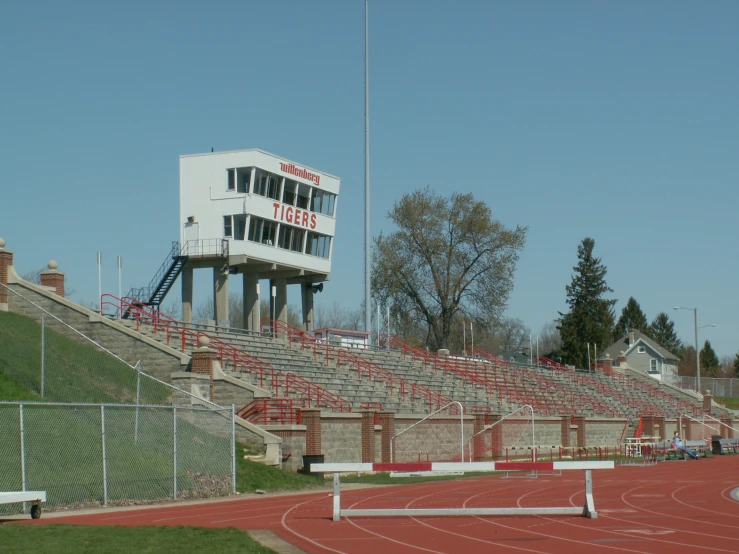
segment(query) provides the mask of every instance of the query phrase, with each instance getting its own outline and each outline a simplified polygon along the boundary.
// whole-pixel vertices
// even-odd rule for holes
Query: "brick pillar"
[[[577,427],[577,437],[578,447],[586,447],[586,426],[585,417],[577,415],[573,417],[574,423]]]
[[[732,428],[733,426],[733,420],[732,416],[728,415],[722,415],[720,421],[725,425],[721,425],[721,430],[720,435],[721,433],[722,438],[734,438],[734,432]]]
[[[193,350],[191,358],[191,372],[194,373],[209,376],[209,400],[214,401],[214,391],[213,378],[214,366],[218,355],[216,351],[209,348],[210,339],[206,336],[200,336],[198,339],[199,348]]]
[[[374,430],[375,412],[371,411],[362,412],[361,427],[361,463],[375,463],[375,441]]]
[[[643,427],[642,431],[642,435],[650,437],[654,436],[655,420],[655,415],[643,415],[642,418]]]
[[[395,414],[392,412],[381,412],[379,415],[379,423],[382,427],[381,434],[381,459],[382,463],[392,463],[390,447],[392,437],[395,435]]]
[[[473,461],[483,461],[485,454],[485,449],[484,436],[480,433],[485,427],[485,414],[475,414],[474,418],[473,433],[473,450],[472,455]]]
[[[561,416],[561,446],[566,447],[570,447],[570,434],[571,420],[572,416],[568,415],[563,415],[565,416]]]
[[[499,423],[495,425],[487,432],[484,435],[490,436],[492,455],[494,460],[497,459],[502,459],[504,455],[503,434],[503,423]],[[487,418],[486,425],[490,425],[501,420],[502,416],[499,414],[490,414]]]
[[[619,367],[623,367],[627,365],[628,359],[628,357],[623,353],[625,352],[621,352],[619,356],[617,356],[616,360],[618,364]]]
[[[666,425],[664,416],[655,416],[654,421],[655,429],[659,436],[661,441],[664,441],[669,439],[666,434]]]
[[[608,374],[612,372],[613,365],[613,361],[610,356],[609,354],[606,354],[605,358],[600,362],[604,372]]]
[[[320,409],[303,409],[301,411],[303,424],[306,425],[306,450],[305,454],[309,456],[322,454],[321,414]]]
[[[61,297],[65,297],[65,286],[64,284],[65,278],[64,274],[57,270],[58,266],[57,262],[53,260],[48,262],[48,270],[40,273],[41,285],[48,287],[53,287],[57,295]]]
[[[710,390],[706,390],[704,393],[703,398],[703,404],[702,406],[704,411],[711,413],[712,411],[712,395]]]
[[[684,419],[683,421],[684,431],[681,435],[682,436],[684,440],[692,440],[692,421],[688,419]]]
[[[0,238],[0,284],[4,285],[8,285],[8,267],[13,266],[13,252],[5,249],[5,243],[4,239]],[[8,292],[6,288],[0,285],[0,309],[7,309],[8,299]]]

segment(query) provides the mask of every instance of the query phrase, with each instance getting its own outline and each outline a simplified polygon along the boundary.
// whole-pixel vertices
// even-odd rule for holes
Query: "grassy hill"
[[[137,371],[101,350],[91,343],[82,343],[70,339],[47,325],[44,331],[44,400],[61,402],[136,403]],[[41,325],[31,318],[9,312],[0,312],[0,374],[4,374],[34,393],[41,394],[42,357]],[[170,403],[171,389],[150,379],[143,379],[141,402],[155,404]]]

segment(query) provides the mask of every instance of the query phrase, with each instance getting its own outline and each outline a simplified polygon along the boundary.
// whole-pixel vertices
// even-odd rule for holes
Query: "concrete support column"
[[[306,450],[305,454],[308,456],[318,455],[322,454],[321,414],[319,409],[301,409],[301,418],[302,422],[306,427]]]
[[[671,438],[666,436],[666,424],[664,416],[654,416],[654,422],[655,430],[659,437],[662,442]]]
[[[574,416],[574,423],[577,427],[577,437],[578,447],[587,447],[586,432],[586,424],[585,417],[577,415],[578,416]]]
[[[5,249],[5,240],[0,237],[0,284],[4,285],[8,285],[8,268],[13,265],[13,252]],[[0,286],[0,311],[7,311],[8,307],[8,291],[4,286]]]
[[[561,416],[561,438],[560,442],[561,446],[566,447],[570,447],[570,434],[571,420],[572,416],[568,415],[563,415],[565,416]]]
[[[362,412],[361,427],[361,463],[375,463],[375,434],[374,430],[375,418],[375,412],[371,411]]]
[[[213,268],[213,281],[215,318],[216,326],[226,327],[230,326],[229,322],[228,303],[228,267],[218,266]]]
[[[259,277],[255,274],[243,274],[243,311],[244,329],[254,332],[260,332],[260,308],[259,285]]]
[[[473,461],[483,461],[485,454],[485,447],[484,434],[480,432],[485,428],[485,414],[475,414],[473,428],[473,450],[472,455]]]
[[[301,286],[302,295],[303,323],[306,332],[312,333],[314,329],[313,313],[314,313],[314,296],[312,283],[302,283]]]
[[[391,452],[390,448],[391,440],[395,435],[395,414],[392,412],[381,412],[379,415],[379,423],[382,427],[381,434],[381,459],[382,463],[392,463]]]
[[[209,400],[214,401],[214,393],[213,374],[218,355],[216,351],[209,348],[210,339],[205,336],[199,336],[198,341],[199,347],[192,352],[190,369],[192,373],[200,374],[209,376]]]
[[[483,439],[487,442],[487,438],[489,436],[490,440],[492,455],[494,460],[503,458],[504,454],[503,435],[503,427],[504,423],[499,423],[495,425],[487,432],[482,436],[487,437]],[[486,425],[490,425],[501,420],[502,416],[499,414],[489,414],[486,419]]]
[[[185,265],[182,270],[181,275],[181,294],[182,316],[182,321],[187,324],[192,324],[193,304],[193,297],[194,271],[191,266]]]
[[[279,278],[270,280],[271,287],[276,287],[276,296],[274,297],[270,296],[270,307],[271,311],[270,318],[274,317],[278,321],[287,322],[287,283],[285,278]]]
[[[57,261],[51,260],[48,264],[48,270],[40,273],[40,278],[42,286],[52,287],[55,289],[55,293],[61,297],[65,297],[65,290],[64,285],[65,275],[57,270],[58,266]]]

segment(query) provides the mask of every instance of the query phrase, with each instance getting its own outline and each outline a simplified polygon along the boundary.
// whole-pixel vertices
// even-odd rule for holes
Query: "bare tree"
[[[541,329],[539,333],[539,351],[542,356],[550,355],[558,351],[561,346],[562,342],[556,320],[545,324]]]

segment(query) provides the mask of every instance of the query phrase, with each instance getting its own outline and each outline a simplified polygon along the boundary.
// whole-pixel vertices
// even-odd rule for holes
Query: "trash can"
[[[711,439],[712,445],[712,454],[717,455],[718,455],[722,454],[722,450],[721,441],[722,438],[721,435],[712,435],[712,441]]]
[[[303,455],[302,460],[302,467],[298,472],[309,475],[323,475],[323,472],[314,472],[310,470],[311,464],[318,463],[324,463],[324,455]]]

